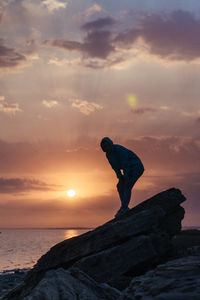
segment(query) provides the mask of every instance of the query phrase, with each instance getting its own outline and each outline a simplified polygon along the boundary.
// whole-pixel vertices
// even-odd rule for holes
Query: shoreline
[[[0,273],[0,300],[1,300],[3,296],[18,285],[23,282],[23,278],[24,278],[26,274],[30,269],[31,268],[27,269],[23,268],[25,269],[19,269],[5,270]]]

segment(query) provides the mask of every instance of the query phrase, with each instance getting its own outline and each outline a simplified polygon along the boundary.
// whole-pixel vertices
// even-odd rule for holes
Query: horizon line
[[[59,229],[68,230],[72,230],[76,229],[74,230],[87,229],[93,229],[96,227],[4,227],[0,228],[0,230],[7,229],[56,229],[54,230]]]

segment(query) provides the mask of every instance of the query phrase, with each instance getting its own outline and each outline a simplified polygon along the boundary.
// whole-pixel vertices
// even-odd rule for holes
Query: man
[[[117,144],[113,144],[113,141],[108,137],[104,137],[101,141],[100,145],[103,151],[106,152],[106,156],[111,166],[114,170],[119,180],[117,184],[117,188],[121,202],[121,207],[115,216],[117,217],[123,214],[129,210],[128,206],[130,201],[131,195],[131,191],[134,185],[139,178],[144,172],[144,167],[139,157],[132,151],[122,146]],[[121,169],[124,173],[122,175]]]

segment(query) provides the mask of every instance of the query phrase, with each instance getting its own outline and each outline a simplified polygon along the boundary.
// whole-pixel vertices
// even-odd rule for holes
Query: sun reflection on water
[[[78,231],[75,229],[68,229],[67,231],[66,229],[65,235],[65,239],[68,239],[74,237],[78,235]]]

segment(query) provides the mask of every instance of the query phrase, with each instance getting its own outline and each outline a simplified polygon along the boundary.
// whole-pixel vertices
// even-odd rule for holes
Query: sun
[[[76,194],[75,190],[71,189],[67,191],[67,195],[70,197],[74,197]]]

